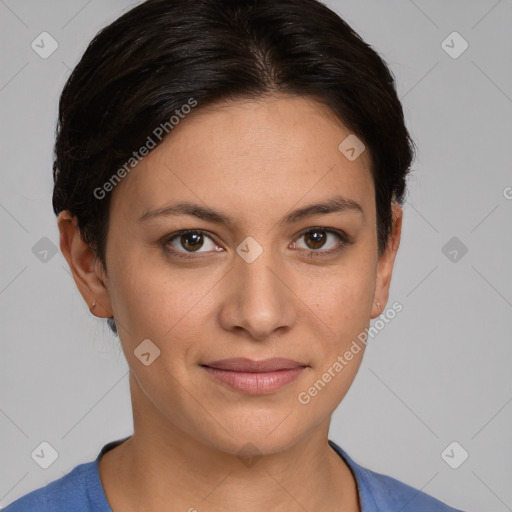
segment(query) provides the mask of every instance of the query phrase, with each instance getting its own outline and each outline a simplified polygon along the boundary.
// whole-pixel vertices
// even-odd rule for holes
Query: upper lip
[[[279,358],[273,358],[257,361],[245,358],[234,358],[230,359],[225,359],[211,362],[201,365],[213,368],[225,370],[256,373],[262,372],[270,372],[285,369],[290,369],[308,366],[304,364],[291,359]]]

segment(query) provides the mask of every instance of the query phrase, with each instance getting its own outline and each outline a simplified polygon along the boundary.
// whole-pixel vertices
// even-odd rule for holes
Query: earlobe
[[[63,255],[67,261],[73,276],[75,282],[91,313],[98,317],[105,318],[113,316],[109,293],[104,281],[96,255],[90,245],[85,242],[82,237],[78,226],[76,217],[72,217],[67,210],[61,212],[58,217],[57,222],[60,234],[60,247]]]
[[[392,228],[386,249],[379,259],[378,263],[374,298],[374,302],[371,313],[372,320],[381,314],[388,300],[392,273],[396,256],[400,243],[402,223],[403,211],[400,205],[392,203]]]

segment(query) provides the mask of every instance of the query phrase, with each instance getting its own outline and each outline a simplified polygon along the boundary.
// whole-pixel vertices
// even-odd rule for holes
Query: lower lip
[[[234,389],[249,394],[255,395],[271,393],[281,388],[296,379],[302,372],[306,368],[300,367],[269,372],[254,373],[233,371],[207,367],[202,367],[209,373],[217,379],[225,383]]]

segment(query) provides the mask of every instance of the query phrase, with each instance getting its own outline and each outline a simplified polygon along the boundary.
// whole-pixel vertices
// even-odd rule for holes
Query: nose
[[[228,279],[224,285],[223,302],[220,313],[220,321],[223,328],[229,331],[244,331],[250,338],[260,341],[267,339],[280,331],[285,332],[292,328],[297,318],[297,298],[293,292],[293,285],[290,277],[279,258],[272,255],[270,250],[264,250],[260,256],[250,263],[237,256],[232,270],[228,275]]]

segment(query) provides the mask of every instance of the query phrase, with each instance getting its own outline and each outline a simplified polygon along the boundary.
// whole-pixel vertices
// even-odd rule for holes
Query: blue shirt
[[[5,508],[2,512],[113,512],[106,498],[100,479],[98,464],[102,455],[127,439],[120,440],[111,442],[104,446],[95,461],[76,466],[72,471],[63,477],[39,489],[33,491],[20,498]],[[395,479],[364,468],[355,463],[339,446],[329,440],[329,444],[344,460],[352,471],[357,483],[362,512],[463,512],[448,506],[438,500]]]

